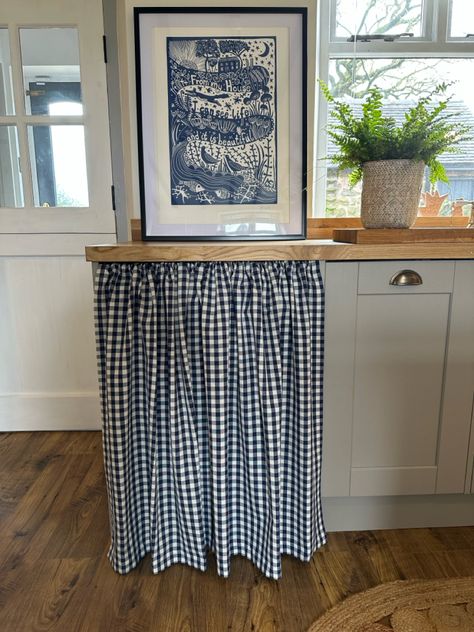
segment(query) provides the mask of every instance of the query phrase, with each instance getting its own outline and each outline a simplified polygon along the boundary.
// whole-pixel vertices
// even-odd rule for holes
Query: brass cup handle
[[[423,283],[422,277],[415,271],[410,269],[406,269],[400,271],[393,275],[389,282],[390,285],[397,286],[409,286],[422,285]]]

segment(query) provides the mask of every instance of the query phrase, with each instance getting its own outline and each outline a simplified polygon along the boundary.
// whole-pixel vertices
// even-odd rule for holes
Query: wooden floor
[[[108,542],[108,523],[99,432],[76,433],[17,433],[0,435],[0,632],[28,632],[52,630],[94,632],[147,632],[302,631],[322,612],[348,595],[381,583],[401,578],[438,578],[474,574],[474,528],[427,529],[330,534],[328,545],[316,553],[311,563],[305,564],[286,557],[283,563],[283,578],[277,582],[266,579],[245,559],[233,558],[231,577],[226,580],[217,576],[213,562],[205,574],[178,564],[154,577],[147,560],[125,577],[113,572],[106,558]]]

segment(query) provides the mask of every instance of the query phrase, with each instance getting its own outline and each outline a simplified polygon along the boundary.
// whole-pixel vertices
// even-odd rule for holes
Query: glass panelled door
[[[19,0],[1,7],[3,23],[0,28],[0,233],[52,234],[57,233],[115,233],[115,224],[111,192],[112,181],[105,67],[103,52],[102,4],[100,0],[85,0],[79,3],[71,1],[45,0],[39,4],[30,0]]]

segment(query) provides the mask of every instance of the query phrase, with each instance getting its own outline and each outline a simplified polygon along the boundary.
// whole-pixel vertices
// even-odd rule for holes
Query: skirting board
[[[418,496],[326,498],[323,499],[323,513],[326,530],[330,531],[393,529],[433,527],[468,526],[474,525],[474,495],[464,494],[455,494],[451,495],[430,495]]]
[[[97,430],[101,429],[99,397],[97,393],[89,392],[85,393],[12,393],[0,396],[0,432],[25,431],[92,430]]]

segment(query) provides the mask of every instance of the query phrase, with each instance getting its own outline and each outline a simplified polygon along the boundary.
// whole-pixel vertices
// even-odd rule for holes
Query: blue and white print
[[[167,53],[171,203],[175,205],[277,204],[277,160],[276,37],[232,37],[167,37]]]

